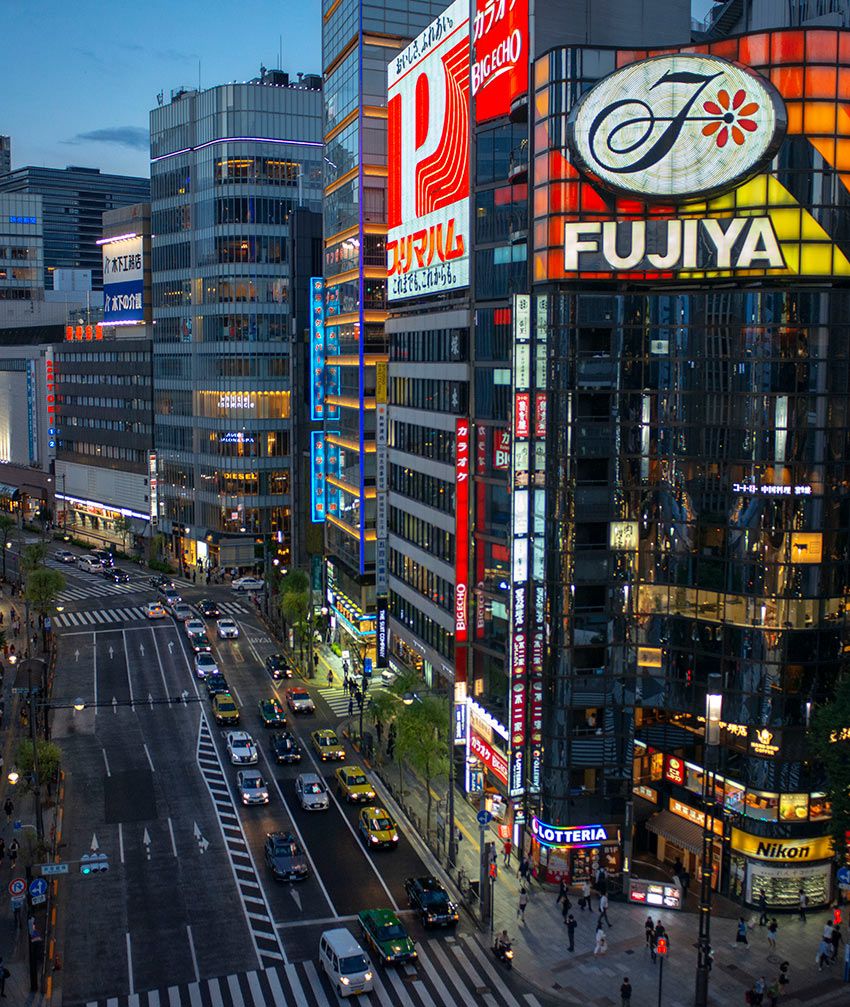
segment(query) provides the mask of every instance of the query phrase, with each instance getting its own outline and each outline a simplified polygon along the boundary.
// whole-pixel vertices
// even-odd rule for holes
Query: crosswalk
[[[480,1004],[486,1007],[542,1007],[534,993],[513,994],[494,965],[473,937],[459,936],[422,941],[418,944],[419,964],[396,968],[373,968],[374,990],[356,998],[356,1004],[385,1007],[458,1007],[463,1004]],[[316,962],[304,961],[275,965],[262,970],[241,973],[84,1003],[86,1007],[291,1007],[330,1007],[349,1002],[340,998]],[[67,1007],[83,1007],[83,1001],[73,1005],[63,999]]]
[[[349,715],[349,701],[351,697],[347,691],[343,690],[342,685],[333,685],[329,687],[320,687],[317,691],[336,716],[341,718]],[[366,703],[381,688],[372,686],[367,692]],[[352,708],[352,714],[358,714],[358,707],[355,701]]]
[[[85,583],[78,586],[71,585],[59,592],[56,598],[62,603],[66,603],[89,600],[93,597],[103,597],[121,595],[131,593],[137,593],[145,588],[131,582],[120,584],[93,580],[91,584]]]
[[[53,617],[54,625],[61,628],[73,627],[77,628],[127,622],[147,619],[144,610],[141,606],[129,606],[125,607],[60,613]],[[249,613],[249,609],[237,603],[227,602],[218,605],[224,615],[241,616]]]

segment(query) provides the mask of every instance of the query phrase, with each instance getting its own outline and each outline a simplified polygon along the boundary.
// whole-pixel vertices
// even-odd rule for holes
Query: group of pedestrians
[[[570,898],[569,885],[566,878],[561,878],[556,904],[560,904],[567,931],[569,952],[575,952],[575,935],[578,924],[575,916],[572,910],[573,904]],[[603,926],[603,920],[611,928],[612,924],[608,916],[609,903],[607,893],[604,889],[597,889],[598,899],[598,914],[594,945],[594,956],[603,955],[607,952],[607,940]],[[578,900],[578,904],[581,911],[587,910],[592,913],[593,909],[592,903],[593,891],[589,881],[585,881],[582,886],[582,893]],[[520,895],[521,900],[524,887]]]
[[[824,967],[830,965],[837,960],[840,946],[844,941],[840,926],[841,925],[829,918],[825,923],[816,958],[816,963],[820,972]]]

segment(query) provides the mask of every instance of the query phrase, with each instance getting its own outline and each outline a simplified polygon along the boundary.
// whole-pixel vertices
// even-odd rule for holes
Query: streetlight
[[[20,775],[18,771],[13,768],[7,775],[7,780],[11,785],[15,785],[19,781]]]
[[[722,676],[713,672],[708,677],[705,705],[704,761],[703,774],[703,824],[700,890],[698,950],[698,964],[696,978],[695,1007],[707,1007],[709,976],[711,965],[710,920],[712,885],[714,814],[715,795],[714,790],[714,773],[720,740],[720,728],[722,712]]]

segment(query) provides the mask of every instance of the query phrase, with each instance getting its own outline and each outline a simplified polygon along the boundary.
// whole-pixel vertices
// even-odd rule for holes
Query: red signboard
[[[684,760],[674,756],[666,756],[665,775],[667,780],[676,784],[685,785],[686,769]]]
[[[529,725],[532,744],[539,745],[542,741],[543,705],[543,682],[542,678],[536,677],[532,677],[530,684],[531,698]]]
[[[494,429],[493,434],[493,468],[499,470],[505,470],[509,469],[511,444],[510,431],[506,429]]]
[[[513,100],[528,91],[529,45],[529,0],[477,0],[473,29],[474,60],[471,70],[472,93],[475,98],[477,124],[497,117],[509,114]]]
[[[514,426],[516,439],[528,440],[530,433],[530,393],[526,392],[518,392],[515,396],[515,421]]]
[[[542,438],[546,436],[547,420],[547,392],[537,392],[535,396],[535,437]]]
[[[455,531],[455,644],[465,643],[468,639],[468,617],[469,503],[470,455],[470,425],[468,419],[462,418],[456,420],[455,466],[456,498]],[[464,647],[455,647],[455,681],[466,681],[466,651]]]
[[[503,756],[473,731],[470,731],[470,752],[490,769],[497,778],[507,786],[508,780],[508,769],[507,762]]]

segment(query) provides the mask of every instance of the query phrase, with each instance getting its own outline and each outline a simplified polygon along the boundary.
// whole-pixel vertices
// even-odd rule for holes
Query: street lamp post
[[[695,1007],[707,1007],[709,978],[711,965],[710,920],[712,889],[715,796],[714,791],[714,773],[720,739],[720,726],[722,711],[722,678],[718,673],[709,674],[706,695],[703,782],[703,805],[704,813],[700,875],[699,929],[698,944],[698,963],[696,976]]]

